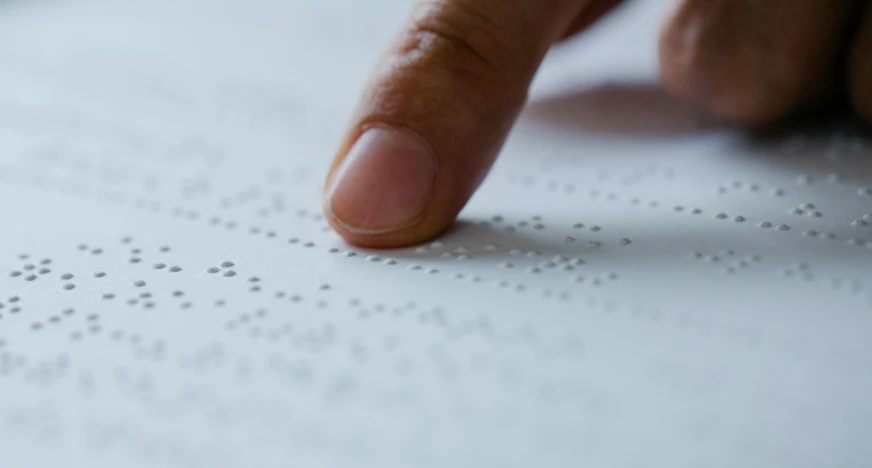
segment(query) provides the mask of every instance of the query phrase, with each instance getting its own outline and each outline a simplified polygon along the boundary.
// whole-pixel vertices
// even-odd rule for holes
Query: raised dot
[[[521,255],[523,254],[523,250],[519,249],[511,249],[509,252],[509,254],[514,256]]]
[[[341,250],[335,247],[333,247],[327,250],[329,251],[327,252],[332,253],[337,253]]]
[[[845,242],[849,245],[854,246],[863,246],[866,242],[862,240],[857,238],[852,238]]]
[[[355,252],[348,251],[341,255],[343,255],[349,258],[358,256],[357,255],[357,253]]]
[[[565,243],[570,244],[568,243],[573,243],[577,240],[576,238],[571,236],[567,236],[565,239]]]
[[[229,261],[225,261],[220,264],[220,266],[223,268],[230,268],[236,265],[233,262]]]
[[[11,277],[18,277],[22,275],[23,274],[19,271],[12,271],[10,274]]]
[[[181,267],[177,266],[173,266],[169,268],[169,271],[175,273],[179,272],[183,269]]]
[[[804,210],[800,208],[797,207],[790,209],[788,213],[792,215],[800,215],[804,214]]]
[[[166,252],[170,251],[170,247],[168,246],[163,246],[158,250],[161,252]]]
[[[38,272],[40,274],[47,274],[51,272],[51,269],[47,268],[40,268]]]
[[[526,253],[526,257],[531,258],[536,257],[540,255],[538,251],[534,250],[531,250]]]
[[[728,218],[728,215],[725,213],[721,212],[714,215],[714,218],[719,220],[723,220]]]
[[[499,245],[493,243],[489,243],[485,245],[485,250],[489,251],[493,251],[499,249]]]
[[[858,191],[858,195],[863,196],[872,196],[872,188],[860,188]]]
[[[439,256],[442,258],[454,258],[454,254],[453,254],[449,252],[446,252],[442,254]]]
[[[60,276],[60,278],[63,280],[68,280],[73,278],[73,274],[69,273],[65,273]]]
[[[585,248],[596,248],[601,246],[602,245],[599,241],[591,240],[592,241],[588,241],[585,245]]]
[[[11,296],[8,300],[8,302],[13,303],[19,302],[20,300],[21,299],[17,296]]]
[[[851,225],[855,227],[864,227],[868,226],[868,222],[862,219],[857,219],[852,222]]]
[[[443,247],[445,245],[441,242],[437,241],[430,244],[430,248],[434,249],[438,249]]]
[[[784,196],[785,195],[785,191],[783,189],[775,188],[770,191],[770,195],[778,197]]]
[[[814,230],[807,230],[803,232],[802,235],[806,237],[816,237],[818,234],[818,232]]]
[[[772,224],[771,223],[767,221],[762,221],[764,222],[760,222],[757,226],[761,228],[771,228],[772,226]]]
[[[747,219],[740,215],[733,218],[733,221],[739,223],[745,222],[746,220]]]
[[[461,254],[456,257],[457,260],[467,260],[471,258],[472,257],[466,254]]]
[[[531,267],[526,270],[526,272],[532,274],[536,274],[541,273],[541,269],[540,269],[536,267]]]
[[[143,280],[137,280],[132,284],[136,287],[144,287],[146,284],[147,283]]]
[[[103,299],[108,300],[112,299],[116,296],[115,295],[110,293],[106,293],[102,295],[102,297]]]
[[[383,264],[388,265],[396,265],[396,260],[389,258],[384,260]]]
[[[376,255],[370,255],[366,257],[366,260],[372,262],[379,262],[383,260],[382,258]]]
[[[818,211],[810,211],[805,214],[809,217],[822,217],[822,213]]]
[[[618,240],[618,244],[621,245],[625,246],[631,244],[632,242],[630,239],[626,238],[622,238]]]
[[[509,262],[501,262],[499,266],[503,268],[513,268],[514,266],[515,265]]]
[[[63,286],[63,289],[67,290],[71,290],[75,288],[75,285],[71,283],[68,283]]]
[[[236,272],[233,270],[228,270],[223,273],[223,276],[228,277],[232,277],[236,276]]]
[[[790,227],[788,225],[784,224],[780,224],[775,228],[779,231],[786,231],[790,230]]]
[[[130,264],[131,263],[138,263],[142,260],[141,259],[137,257],[133,257],[129,259]]]
[[[33,281],[37,279],[37,276],[32,274],[25,277],[26,282],[27,281]]]
[[[24,270],[29,271],[33,270],[37,267],[35,265],[31,264],[25,264],[23,267]]]
[[[217,273],[221,270],[220,269],[216,267],[210,267],[205,271],[208,273],[213,273],[211,274]]]
[[[602,230],[602,228],[598,226],[592,226],[588,229],[593,232],[598,232]]]

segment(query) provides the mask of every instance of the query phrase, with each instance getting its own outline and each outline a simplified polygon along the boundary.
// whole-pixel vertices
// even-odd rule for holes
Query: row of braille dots
[[[76,310],[73,308],[65,308],[59,313],[50,316],[43,321],[35,321],[31,323],[30,327],[32,331],[39,331],[47,327],[56,326],[68,319],[76,315]],[[90,314],[85,318],[87,325],[87,329],[89,333],[95,334],[100,331],[99,318],[99,314]],[[77,333],[81,336],[81,331]]]
[[[22,308],[20,304],[21,300],[19,296],[10,296],[5,302],[0,300],[0,319],[4,318],[2,312],[6,311],[10,314],[17,314],[21,312]]]
[[[762,256],[757,254],[747,255],[740,258],[733,250],[727,249],[717,253],[709,254],[705,254],[699,251],[694,251],[689,254],[689,258],[715,264],[722,264],[729,261],[727,265],[723,266],[722,271],[729,274],[735,273],[746,268],[752,264],[762,261]]]
[[[820,211],[816,210],[816,205],[809,203],[804,203],[794,207],[790,209],[788,213],[795,216],[802,216],[804,215],[808,217],[822,217],[823,215]]]
[[[40,276],[49,275],[52,271],[49,265],[53,262],[48,258],[42,258],[39,262],[33,263],[29,261],[30,255],[26,254],[22,254],[17,257],[20,261],[24,262],[20,268],[11,270],[9,276],[13,278],[21,278],[27,281],[36,281]]]
[[[786,278],[794,278],[801,279],[807,282],[812,282],[816,281],[816,277],[807,263],[800,262],[781,269],[781,274]],[[865,289],[863,285],[860,281],[841,277],[830,277],[827,282],[832,288],[837,290],[846,289],[853,294],[861,293]]]
[[[493,283],[498,289],[512,289],[518,292],[524,292],[530,289],[526,284],[520,283],[515,283],[504,280],[494,280]],[[467,281],[471,283],[481,283],[485,281],[481,276],[473,275],[468,275],[458,272],[449,275],[452,279]],[[391,258],[386,259],[376,255],[368,255],[364,257],[366,261],[388,265],[395,265],[399,262]],[[566,292],[555,293],[547,289],[542,289],[542,297],[549,298],[555,297],[562,301],[568,301],[572,296]],[[433,267],[426,267],[416,264],[410,264],[406,268],[411,271],[420,271],[429,274],[440,274],[440,269]],[[329,248],[328,252],[341,254],[346,257],[353,258],[360,256],[357,252],[351,251],[342,252],[339,248]],[[524,255],[528,257],[537,257],[541,255],[538,251],[533,250],[525,252],[519,249],[512,249],[518,255]],[[444,244],[438,241],[434,244],[441,248]]]
[[[728,185],[720,185],[714,190],[718,194],[725,194],[732,191],[744,190],[751,193],[760,193],[764,191],[761,185],[757,183],[748,183],[741,181],[734,181]],[[781,188],[772,188],[767,191],[767,194],[773,197],[782,197],[786,195],[786,191]]]

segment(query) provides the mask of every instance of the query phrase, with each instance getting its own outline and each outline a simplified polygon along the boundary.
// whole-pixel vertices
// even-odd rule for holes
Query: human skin
[[[324,212],[332,227],[349,243],[372,248],[404,247],[432,239],[448,228],[489,171],[526,99],[529,85],[550,46],[587,28],[619,4],[621,0],[419,0],[400,32],[375,65],[327,175],[323,199]],[[830,89],[846,89],[854,110],[862,117],[872,120],[872,8],[863,0],[678,0],[662,28],[659,44],[661,79],[665,91],[716,117],[739,125],[757,126],[775,122],[804,105],[827,96]]]

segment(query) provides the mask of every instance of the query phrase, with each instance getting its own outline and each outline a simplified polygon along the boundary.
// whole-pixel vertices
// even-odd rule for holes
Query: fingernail
[[[396,231],[415,224],[422,218],[432,196],[436,172],[435,158],[431,148],[423,139],[408,131],[381,127],[371,127],[360,136],[337,169],[327,193],[329,209],[335,220],[352,232],[377,234]]]

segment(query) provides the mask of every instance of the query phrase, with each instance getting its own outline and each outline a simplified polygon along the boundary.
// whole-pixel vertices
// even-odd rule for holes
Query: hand
[[[548,49],[556,42],[589,26],[619,4],[621,0],[420,0],[406,25],[376,66],[329,173],[324,195],[324,209],[331,224],[348,242],[367,247],[397,247],[420,243],[447,229],[488,172],[525,100],[530,82]],[[872,118],[872,8],[867,14],[864,1],[812,0],[681,0],[666,23],[660,38],[661,77],[666,90],[722,118],[746,125],[766,124],[823,95],[840,81],[839,61],[843,61],[853,105],[861,115]],[[852,17],[863,20],[856,35],[845,34]]]

